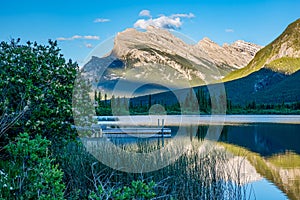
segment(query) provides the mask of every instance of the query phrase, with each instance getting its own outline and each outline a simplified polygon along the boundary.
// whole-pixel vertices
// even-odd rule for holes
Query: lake
[[[182,151],[188,151],[185,147],[196,144],[197,148],[201,149],[200,143],[204,141],[214,141],[214,146],[218,146],[218,148],[225,148],[228,153],[232,155],[227,161],[222,163],[222,170],[229,170],[237,168],[240,171],[238,177],[230,175],[231,178],[223,176],[226,181],[238,182],[243,187],[244,197],[251,199],[300,199],[300,116],[294,115],[270,115],[266,116],[258,115],[236,115],[232,116],[217,116],[213,118],[209,116],[140,116],[120,117],[119,126],[158,126],[158,119],[164,119],[166,127],[171,128],[172,132],[172,138],[135,138],[134,136],[126,138],[106,138],[104,143],[110,143],[117,147],[129,146],[132,152],[139,152],[149,146],[153,149],[149,152],[154,152],[160,149],[168,154],[173,155],[174,159],[166,161],[164,156],[162,163],[155,171],[160,171],[173,162],[182,156],[180,153],[172,154],[173,150],[177,148]],[[95,143],[84,141],[89,149],[92,145],[95,149]],[[242,164],[242,160],[248,161]],[[101,144],[103,150],[103,140]],[[126,161],[122,160],[119,164]],[[234,166],[239,163],[238,167]],[[147,161],[143,161],[146,165]],[[99,139],[97,145],[99,145]]]

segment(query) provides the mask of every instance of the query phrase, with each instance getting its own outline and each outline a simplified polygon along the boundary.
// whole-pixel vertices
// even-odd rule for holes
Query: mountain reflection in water
[[[285,124],[255,123],[257,124],[229,125],[224,126],[219,140],[222,144],[235,154],[246,157],[256,169],[256,171],[279,188],[291,199],[300,199],[300,144],[299,146],[300,138],[300,125],[296,124]],[[203,139],[209,126],[199,126],[196,135],[198,139]]]
[[[300,139],[300,124],[259,123],[251,123],[249,124],[238,124],[224,125],[218,141],[216,144],[222,148],[225,148],[229,153],[233,155],[232,159],[228,161],[228,166],[223,166],[222,170],[227,170],[231,167],[234,167],[233,163],[241,163],[241,158],[246,158],[247,163],[243,165],[241,175],[246,178],[242,181],[243,185],[252,184],[255,195],[249,199],[284,199],[288,198],[294,200],[300,199],[300,147],[299,143]],[[110,138],[110,141],[117,145],[130,145],[136,142],[141,143],[145,143],[158,146],[171,144],[172,138],[157,138],[141,139],[132,137],[130,138]],[[208,128],[216,125],[194,125],[184,127],[184,134],[179,135],[185,140],[196,141],[204,141]],[[172,129],[172,137],[175,137],[179,127],[173,126],[166,126]]]

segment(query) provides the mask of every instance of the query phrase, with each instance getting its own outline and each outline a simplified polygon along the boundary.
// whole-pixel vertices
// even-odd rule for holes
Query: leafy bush
[[[120,200],[135,199],[150,199],[154,198],[157,194],[153,191],[156,185],[153,181],[146,183],[142,180],[137,180],[139,181],[132,181],[130,186],[125,186],[114,189],[110,192],[111,196],[110,199]],[[97,189],[97,192],[92,191],[90,195],[89,194],[89,199],[96,200],[101,200],[103,197],[104,193],[107,193],[104,188],[100,184]]]
[[[71,130],[72,116],[72,94],[74,82],[78,69],[77,64],[71,61],[67,62],[60,53],[60,49],[57,47],[57,43],[49,40],[49,45],[39,45],[36,43],[27,42],[27,44],[20,44],[20,40],[11,40],[10,44],[4,41],[0,43],[0,116],[14,116],[15,113],[19,113],[26,107],[27,112],[18,120],[13,129],[7,130],[3,133],[0,132],[0,139],[1,141],[0,148],[6,145],[10,139],[14,139],[20,132],[26,132],[32,136],[39,134],[52,141],[54,145],[62,144],[62,142],[75,138],[75,132]]]
[[[43,139],[41,136],[37,135],[35,139],[31,139],[27,133],[22,133],[17,139],[15,143],[8,144],[5,148],[11,155],[11,159],[7,161],[2,161],[1,164],[4,169],[1,173],[0,182],[0,189],[1,187],[0,197],[6,199],[63,199],[65,187],[63,183],[62,184],[63,172],[58,167],[58,165],[53,164],[54,160],[51,157],[48,147],[51,143],[48,139]]]

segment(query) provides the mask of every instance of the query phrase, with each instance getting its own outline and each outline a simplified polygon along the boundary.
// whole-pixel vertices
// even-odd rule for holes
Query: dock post
[[[161,128],[162,136],[162,145],[164,148],[164,119],[162,119],[162,130]]]
[[[99,132],[100,138],[102,138],[103,137],[102,128],[101,126]]]
[[[161,131],[162,133],[162,137],[164,137],[164,119],[162,119],[162,127]]]
[[[158,138],[157,136],[158,140],[158,146],[160,146],[160,143],[159,132],[157,134]],[[158,126],[156,127],[160,128],[160,119],[158,117],[158,123],[157,121],[158,125],[157,123]]]

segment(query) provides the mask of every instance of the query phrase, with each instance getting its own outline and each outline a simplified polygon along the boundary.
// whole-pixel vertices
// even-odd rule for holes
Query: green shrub
[[[48,147],[51,143],[48,139],[43,139],[41,136],[37,135],[35,139],[31,139],[27,133],[21,133],[14,143],[9,143],[5,148],[9,153],[12,158],[7,161],[2,161],[1,164],[3,168],[1,172],[0,183],[1,192],[0,190],[0,197],[6,199],[63,199],[65,187],[66,186],[62,183],[63,173],[50,157]]]
[[[132,181],[130,186],[126,186],[120,187],[111,191],[111,195],[110,199],[120,200],[135,199],[150,199],[154,198],[157,194],[153,191],[156,185],[153,181],[146,183],[142,180],[137,180],[139,181]],[[89,199],[96,200],[101,200],[105,192],[106,193],[107,193],[104,188],[100,185],[95,193],[93,190],[89,196]]]
[[[57,46],[57,42],[49,40],[49,45],[40,45],[36,43],[28,42],[25,44],[21,44],[19,39],[13,40],[9,43],[4,41],[0,43],[0,116],[9,115],[13,113],[18,113],[26,107],[27,111],[16,123],[13,129],[8,130],[4,133],[0,134],[0,148],[8,144],[9,140],[14,140],[18,133],[27,132],[31,136],[39,134],[52,141],[52,145],[64,145],[64,142],[75,139],[76,133],[70,128],[73,121],[72,116],[72,96],[74,81],[78,71],[78,65],[70,60],[66,61]]]

